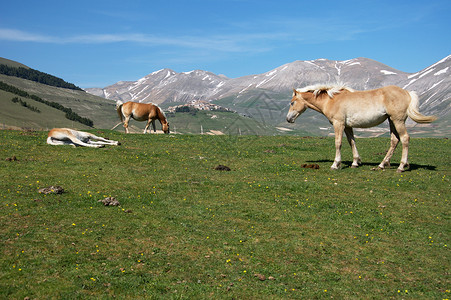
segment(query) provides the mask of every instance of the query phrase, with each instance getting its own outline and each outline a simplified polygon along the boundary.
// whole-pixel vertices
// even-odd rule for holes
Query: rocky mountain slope
[[[414,75],[397,70],[373,60],[365,58],[360,58],[344,61],[336,61],[321,59],[310,61],[297,61],[283,65],[266,73],[241,77],[232,79],[201,70],[179,73],[169,69],[163,69],[152,73],[136,81],[122,81],[104,88],[94,88],[86,89],[89,93],[109,99],[127,101],[163,103],[168,102],[187,102],[193,100],[215,100],[234,95],[238,96],[247,91],[258,89],[284,93],[292,89],[320,82],[342,82],[346,83],[355,89],[364,90],[394,84],[410,90],[414,90],[421,94],[429,92],[428,104],[436,96],[449,96],[450,91],[451,55]]]

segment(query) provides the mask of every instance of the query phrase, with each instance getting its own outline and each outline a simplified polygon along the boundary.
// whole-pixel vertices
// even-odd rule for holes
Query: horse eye
[[[293,106],[294,102],[291,102],[290,105]]]

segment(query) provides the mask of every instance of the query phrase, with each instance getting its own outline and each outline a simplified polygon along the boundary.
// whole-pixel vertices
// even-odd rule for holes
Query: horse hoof
[[[360,166],[358,165],[351,165],[351,168],[358,168]]]
[[[397,169],[397,173],[402,173],[406,170],[403,169]]]
[[[384,170],[385,170],[385,168],[381,168],[380,166],[370,169],[373,171]]]

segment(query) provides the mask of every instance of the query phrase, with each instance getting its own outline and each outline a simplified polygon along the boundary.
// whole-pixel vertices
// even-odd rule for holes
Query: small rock
[[[56,194],[60,194],[64,193],[64,189],[60,186],[49,186],[51,187],[42,188],[38,190],[38,193],[47,194],[53,193]]]
[[[120,204],[118,200],[115,199],[117,198],[111,197],[107,197],[107,198],[100,200],[98,200],[98,202],[102,202],[105,206],[120,206]]]
[[[253,276],[257,277],[260,281],[265,281],[266,279],[266,277],[262,274],[256,274]]]

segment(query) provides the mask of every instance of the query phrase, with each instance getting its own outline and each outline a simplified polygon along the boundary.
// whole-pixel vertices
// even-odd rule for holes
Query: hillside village
[[[233,112],[233,111],[227,108],[206,101],[198,100],[191,100],[191,101],[185,104],[174,106],[168,107],[168,111],[173,113],[178,112],[187,112],[192,110],[209,111],[218,111],[229,112]]]

